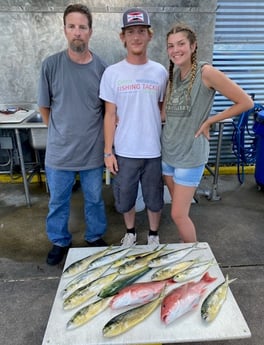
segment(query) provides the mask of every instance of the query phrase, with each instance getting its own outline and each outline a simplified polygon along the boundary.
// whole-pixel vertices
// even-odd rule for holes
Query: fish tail
[[[201,281],[209,283],[214,281],[218,278],[214,277],[210,276],[211,275],[207,272],[206,272],[201,279]]]
[[[166,281],[166,285],[176,284],[175,283],[175,282],[173,278],[174,277],[170,278]]]
[[[236,278],[234,278],[230,280],[228,274],[226,275],[226,279],[227,285],[228,285],[235,281],[236,280],[238,279]]]

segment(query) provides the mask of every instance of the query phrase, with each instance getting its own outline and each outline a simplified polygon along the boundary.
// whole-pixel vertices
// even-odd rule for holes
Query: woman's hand
[[[196,131],[195,138],[196,138],[202,134],[209,140],[210,138],[210,127],[211,125],[208,119],[200,126],[200,127],[197,132]]]

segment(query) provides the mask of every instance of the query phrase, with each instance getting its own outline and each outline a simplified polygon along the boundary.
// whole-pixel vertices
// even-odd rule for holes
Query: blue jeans
[[[68,246],[71,242],[72,236],[68,228],[68,224],[70,213],[70,202],[72,193],[72,189],[75,182],[75,178],[78,172],[84,198],[84,210],[86,226],[85,235],[85,240],[92,242],[103,236],[106,231],[107,224],[106,219],[104,202],[102,198],[102,193],[103,167],[87,170],[77,172],[73,171],[57,170],[46,166],[45,169],[49,189],[50,193],[49,208],[46,224],[47,236],[52,243],[59,246]]]

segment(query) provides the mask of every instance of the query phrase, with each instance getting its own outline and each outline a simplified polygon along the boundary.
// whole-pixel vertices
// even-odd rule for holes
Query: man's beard
[[[70,45],[71,50],[72,50],[77,53],[83,53],[86,49],[86,44],[79,40],[75,40],[71,42]]]

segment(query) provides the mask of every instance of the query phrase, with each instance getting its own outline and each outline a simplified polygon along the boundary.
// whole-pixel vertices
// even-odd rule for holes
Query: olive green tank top
[[[195,78],[190,95],[188,95],[188,88],[190,81],[190,74],[181,82],[179,69],[175,70],[172,93],[167,101],[166,108],[166,121],[162,133],[162,159],[168,164],[176,168],[185,168],[196,167],[201,165],[207,163],[209,154],[209,141],[205,136],[201,135],[195,139],[195,134],[201,125],[208,117],[210,113],[214,99],[215,90],[207,88],[202,81],[201,68],[208,62],[198,62]]]

